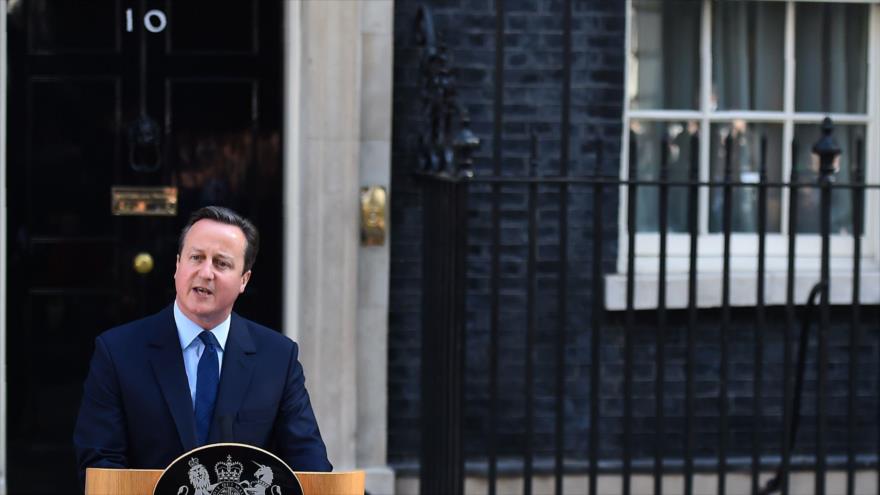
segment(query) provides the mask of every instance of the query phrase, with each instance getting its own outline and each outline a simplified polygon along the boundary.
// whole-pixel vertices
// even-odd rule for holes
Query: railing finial
[[[416,43],[423,48],[420,64],[420,82],[425,124],[421,133],[419,159],[420,171],[468,177],[472,176],[472,154],[480,146],[480,139],[470,130],[470,119],[466,110],[458,104],[455,78],[450,67],[450,57],[444,44],[437,35],[431,11],[427,6],[421,5],[416,16]]]
[[[812,152],[818,156],[820,161],[819,174],[820,172],[820,180],[833,180],[832,175],[838,171],[839,166],[836,159],[841,153],[841,149],[832,135],[834,128],[831,118],[826,116],[823,120],[821,127],[822,135],[812,148]]]

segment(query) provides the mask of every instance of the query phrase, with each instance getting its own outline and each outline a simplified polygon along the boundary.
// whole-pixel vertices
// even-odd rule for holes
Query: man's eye
[[[190,256],[190,259],[194,261],[197,261],[202,258],[201,257],[200,255],[195,255],[195,254]]]

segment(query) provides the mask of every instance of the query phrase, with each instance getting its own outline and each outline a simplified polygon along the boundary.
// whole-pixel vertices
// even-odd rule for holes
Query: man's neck
[[[191,321],[203,329],[209,331],[221,324],[230,316],[231,312],[216,318],[211,318],[211,320],[205,320],[189,312],[180,304],[179,300],[175,299],[175,304],[183,315]]]

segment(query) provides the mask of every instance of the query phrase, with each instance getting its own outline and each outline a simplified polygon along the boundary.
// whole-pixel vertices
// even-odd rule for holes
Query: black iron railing
[[[694,457],[695,333],[702,317],[698,304],[698,199],[701,188],[720,188],[723,195],[722,232],[723,239],[721,313],[714,315],[720,328],[718,390],[717,493],[725,493],[729,462],[729,343],[731,339],[731,252],[733,192],[745,188],[757,189],[757,278],[754,314],[753,418],[757,424],[752,433],[750,467],[753,493],[788,492],[787,479],[800,416],[808,340],[812,331],[817,342],[814,465],[817,493],[824,493],[828,437],[827,422],[828,333],[831,323],[829,288],[831,198],[835,191],[852,190],[852,225],[853,259],[848,404],[848,425],[854,425],[860,325],[861,250],[865,191],[878,189],[880,185],[864,183],[860,156],[853,160],[852,182],[834,183],[831,163],[837,152],[831,142],[833,127],[826,118],[822,138],[814,149],[822,164],[818,182],[799,182],[795,166],[789,182],[772,183],[767,180],[767,162],[762,159],[758,183],[733,182],[730,162],[731,146],[728,142],[724,178],[720,181],[698,181],[696,157],[686,181],[668,181],[667,154],[662,153],[658,180],[621,179],[597,174],[586,177],[526,177],[474,176],[445,172],[420,172],[424,194],[424,264],[423,391],[425,431],[422,460],[423,482],[444,472],[456,480],[435,493],[459,492],[464,473],[464,454],[461,438],[466,287],[465,254],[468,244],[467,188],[487,183],[493,192],[493,242],[490,317],[488,417],[486,423],[493,430],[500,413],[498,405],[498,358],[499,270],[497,194],[500,186],[519,185],[527,188],[528,249],[526,275],[529,280],[526,309],[524,376],[524,437],[522,471],[527,494],[533,477],[533,443],[535,362],[531,350],[536,344],[536,259],[538,186],[558,186],[561,199],[572,184],[592,188],[592,215],[588,221],[593,231],[591,274],[590,385],[587,469],[591,493],[596,493],[600,461],[600,407],[602,327],[607,316],[603,294],[603,238],[606,225],[602,198],[607,189],[623,191],[628,206],[626,276],[626,307],[624,311],[623,452],[619,467],[625,493],[629,493],[633,467],[633,351],[636,322],[635,292],[636,210],[639,189],[658,189],[659,246],[655,319],[654,432],[653,469],[656,493],[663,493],[661,484],[668,458],[664,398],[668,324],[666,295],[667,279],[668,196],[671,187],[687,188],[689,255],[685,374],[685,448],[682,468],[686,493],[693,493]],[[783,368],[784,400],[783,439],[764,440],[759,423],[764,414],[764,330],[768,328],[765,297],[767,218],[767,192],[773,188],[790,190]],[[821,190],[821,269],[812,296],[820,318],[814,323],[808,301],[794,300],[798,197],[797,189]],[[561,323],[557,332],[556,436],[565,437],[564,412],[565,328]],[[760,473],[770,468],[762,457],[765,443],[779,446],[779,476],[764,487],[759,486]],[[490,493],[494,493],[498,458],[493,432],[489,431],[486,444]],[[854,486],[856,431],[850,426],[846,453],[848,484]],[[449,441],[444,460],[453,464],[444,471],[433,464],[440,439]],[[554,456],[554,472],[560,494],[565,462],[561,446]],[[565,315],[567,297],[560,297],[558,312]],[[597,164],[601,164],[602,144],[596,142]],[[630,176],[634,176],[635,157],[631,155]],[[560,272],[559,283],[564,294],[565,276]],[[799,340],[793,334],[797,327],[803,328]],[[634,151],[637,137],[632,135],[629,143]],[[790,350],[799,341],[797,357]],[[699,144],[695,137],[690,144],[696,149]],[[445,420],[449,429],[437,428]]]
[[[865,184],[863,142],[855,142],[849,182],[835,182],[835,158],[839,155],[830,118],[822,123],[822,134],[813,149],[819,164],[817,181],[803,181],[798,175],[798,147],[793,142],[789,180],[768,180],[767,139],[760,139],[758,178],[753,182],[734,180],[732,136],[725,138],[723,176],[710,180],[700,180],[698,135],[690,137],[686,180],[670,179],[669,139],[661,141],[657,179],[638,178],[638,134],[629,134],[628,178],[603,175],[605,142],[591,142],[593,175],[579,176],[569,174],[569,132],[562,132],[559,175],[539,175],[538,137],[533,131],[529,175],[512,177],[502,173],[501,120],[495,119],[491,172],[474,175],[471,158],[480,141],[470,132],[468,115],[456,101],[454,80],[444,47],[436,40],[429,11],[422,7],[418,18],[422,59],[422,94],[427,124],[421,135],[420,179],[423,202],[422,404],[421,487],[422,494],[462,493],[466,468],[465,377],[468,312],[485,311],[489,327],[483,360],[487,361],[484,429],[469,455],[485,461],[489,495],[497,493],[501,447],[499,422],[512,416],[502,406],[499,390],[508,377],[500,372],[502,329],[502,198],[508,188],[522,188],[526,197],[521,218],[526,227],[525,288],[524,321],[522,325],[522,398],[520,462],[513,470],[523,479],[523,492],[530,495],[536,472],[536,360],[534,352],[541,336],[554,331],[553,452],[549,464],[557,493],[563,493],[563,477],[573,469],[587,473],[589,493],[597,494],[600,471],[620,474],[623,494],[631,494],[635,471],[653,473],[654,493],[663,493],[663,476],[673,469],[684,476],[684,494],[694,493],[694,475],[700,469],[717,475],[717,494],[725,493],[734,452],[744,450],[731,440],[731,362],[734,321],[732,291],[735,194],[754,190],[757,206],[754,235],[757,240],[755,302],[752,313],[751,424],[748,459],[737,458],[735,469],[750,471],[752,493],[789,493],[789,479],[802,421],[803,400],[811,338],[815,339],[815,369],[814,439],[799,467],[815,471],[815,494],[825,494],[829,452],[828,409],[829,332],[833,323],[830,278],[832,197],[843,190],[851,194],[852,299],[848,306],[849,341],[845,455],[848,493],[853,493],[859,455],[880,453],[880,438],[875,453],[860,451],[856,419],[861,340],[865,325],[860,298],[865,194],[880,189],[880,184]],[[573,460],[566,450],[566,408],[573,392],[567,389],[567,348],[572,330],[565,321],[572,310],[567,291],[576,275],[589,281],[589,321],[576,331],[589,335],[588,407],[579,413],[590,417],[585,449]],[[717,325],[717,443],[711,455],[697,453],[697,343],[701,326]],[[700,194],[720,190],[721,298],[719,310],[708,313],[699,307]],[[619,419],[602,417],[603,337],[612,317],[619,319],[622,332],[621,451],[612,458],[602,452],[602,429]],[[788,195],[786,284],[783,317],[770,322],[765,282],[767,278],[768,196],[774,190]],[[555,323],[552,329],[542,328],[539,303],[539,196],[551,188],[558,199]],[[809,300],[796,300],[796,253],[800,208],[798,191],[819,191],[820,270]],[[489,200],[488,307],[468,308],[468,260],[473,187]],[[670,196],[673,192],[687,195],[686,235],[688,239],[687,306],[673,315],[667,298]],[[650,458],[636,466],[635,430],[645,412],[636,410],[636,347],[646,344],[639,330],[649,320],[653,338],[653,401]],[[659,249],[656,258],[656,307],[650,314],[636,309],[638,220],[639,207],[656,212]],[[684,328],[684,398],[683,428],[682,449],[670,447],[666,370],[673,316]],[[626,206],[625,308],[613,314],[605,309],[604,280],[616,260],[609,259],[606,239],[617,236],[616,221],[607,221],[609,193]],[[765,335],[775,324],[782,334],[781,390],[766,388]],[[570,227],[578,222],[591,226],[589,265],[572,267],[568,245]],[[781,397],[779,438],[766,438],[761,425],[770,396]],[[575,188],[592,196],[589,216],[569,218],[569,201]],[[657,191],[656,204],[639,204],[640,190]],[[775,469],[773,480],[761,486],[760,474]],[[563,104],[562,129],[568,129],[568,105]],[[499,76],[496,115],[503,99]],[[876,455],[866,464],[877,470]]]

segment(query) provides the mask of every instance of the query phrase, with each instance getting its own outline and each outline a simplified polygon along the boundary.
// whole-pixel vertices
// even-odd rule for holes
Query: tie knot
[[[199,337],[207,348],[210,350],[214,350],[214,348],[220,348],[219,343],[213,333],[209,331],[204,331],[199,334]]]

